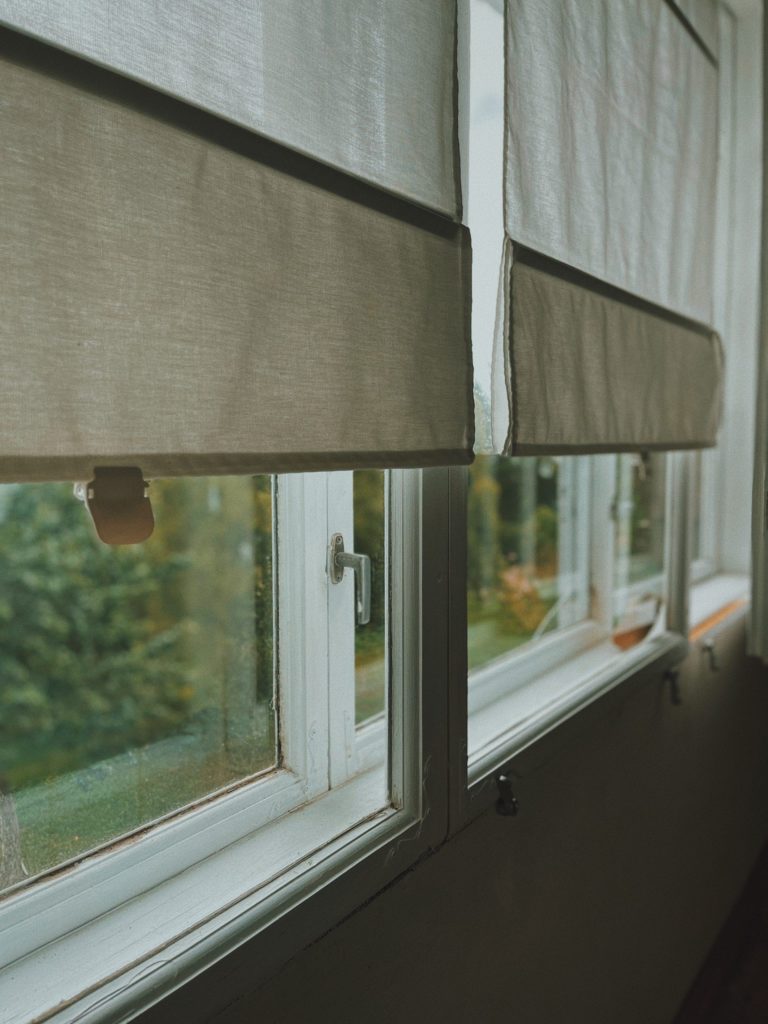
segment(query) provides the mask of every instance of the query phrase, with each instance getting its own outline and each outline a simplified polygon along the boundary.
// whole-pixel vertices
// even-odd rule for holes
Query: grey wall
[[[699,649],[688,658],[681,681],[683,705],[673,707],[664,684],[650,685],[604,705],[527,753],[516,785],[522,812],[513,820],[489,813],[477,819],[429,858],[293,960],[263,985],[215,1017],[218,1024],[411,1021],[545,1024],[669,1024],[768,836],[768,674],[744,656],[744,620],[732,619],[716,634],[721,670],[713,673]]]

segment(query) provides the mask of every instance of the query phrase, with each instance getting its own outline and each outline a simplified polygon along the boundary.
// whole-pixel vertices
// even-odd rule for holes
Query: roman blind
[[[24,4],[0,0],[0,17],[15,29],[0,29],[0,193],[4,210],[0,254],[3,301],[0,392],[0,480],[89,480],[98,467],[139,467],[146,477],[194,474],[278,472],[363,466],[425,466],[470,460],[472,439],[468,240],[456,217],[453,90],[455,12],[453,2],[221,3],[97,3],[84,0]]]
[[[713,253],[717,142],[717,68],[713,56],[674,9],[662,0],[509,0],[506,9],[504,211],[506,241],[502,276],[504,305],[500,393],[503,451],[517,454],[693,448],[714,445],[720,416],[722,360],[719,338],[712,328]]]

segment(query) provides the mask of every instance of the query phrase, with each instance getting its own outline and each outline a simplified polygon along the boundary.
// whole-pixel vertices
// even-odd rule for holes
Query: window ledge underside
[[[630,680],[637,681],[662,672],[683,660],[688,650],[687,640],[676,634],[667,632],[651,637],[630,651],[620,652],[609,640],[598,643],[574,657],[567,658],[553,669],[470,715],[468,730],[470,799],[488,788],[489,777],[513,757],[605,694]],[[506,670],[515,671],[511,663]],[[513,723],[503,729],[503,723]]]
[[[382,805],[380,772],[372,770],[186,870],[159,886],[121,904],[119,891],[124,882],[118,869],[112,880],[117,907],[73,930],[66,928],[67,899],[51,905],[43,921],[37,914],[0,931],[0,946],[8,951],[27,945],[27,929],[36,933],[39,945],[33,952],[0,968],[0,1002],[6,1023],[125,1020],[210,965],[358,859],[362,854],[388,842],[410,824],[407,815]],[[45,942],[46,926],[59,928],[59,937]]]

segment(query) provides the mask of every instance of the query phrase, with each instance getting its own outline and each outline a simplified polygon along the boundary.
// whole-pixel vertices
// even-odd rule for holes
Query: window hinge
[[[519,802],[512,788],[512,782],[510,776],[506,774],[501,774],[497,776],[496,781],[499,794],[496,804],[497,813],[504,816],[516,816],[519,812]]]

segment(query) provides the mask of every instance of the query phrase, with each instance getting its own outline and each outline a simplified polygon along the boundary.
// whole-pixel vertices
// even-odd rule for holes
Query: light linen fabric
[[[505,447],[510,454],[558,454],[704,447],[714,444],[720,419],[722,362],[720,342],[716,332],[689,327],[679,320],[666,318],[644,304],[625,301],[611,289],[596,290],[548,271],[545,261],[535,258],[533,266],[518,257],[511,268],[509,397],[513,427]]]
[[[28,0],[0,0],[0,22],[154,87],[410,199],[456,217],[459,205],[455,161],[455,0]]]
[[[512,240],[570,265],[676,313],[704,323],[712,323],[713,244],[716,178],[718,71],[664,0],[508,0],[506,80],[507,97],[506,230]]]
[[[464,213],[472,238],[472,335],[475,397],[476,453],[494,452],[491,418],[494,373],[493,358],[500,290],[500,264],[504,248],[504,205],[503,201],[504,151],[504,17],[501,3],[498,7],[485,0],[468,0],[469,22],[460,52],[466,55],[461,78],[467,112],[466,149],[462,155],[466,181]]]
[[[16,35],[0,58],[0,199],[3,215],[0,249],[2,312],[0,319],[0,480],[89,479],[96,465],[138,465],[147,477],[216,473],[247,473],[376,466],[415,466],[470,461],[472,442],[472,394],[469,346],[469,260],[465,232],[447,220],[388,197],[368,205],[374,189],[357,184],[352,198],[331,188],[326,177],[288,173],[275,163],[273,146],[244,131],[225,126],[233,145],[211,138],[201,114],[174,124],[172,100],[157,105],[149,91]],[[299,169],[313,162],[288,154]]]

